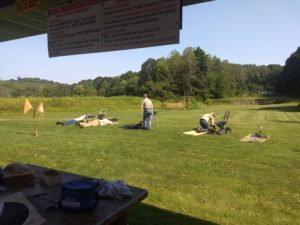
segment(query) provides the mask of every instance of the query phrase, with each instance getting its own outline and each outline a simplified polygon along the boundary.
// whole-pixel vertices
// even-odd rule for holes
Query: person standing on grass
[[[208,132],[208,130],[211,125],[212,128],[215,124],[215,113],[211,112],[212,113],[208,113],[201,116],[203,117],[201,117],[199,122],[201,127],[205,130],[204,131]]]
[[[152,129],[151,128],[152,122],[153,110],[153,106],[152,101],[148,98],[147,94],[144,94],[143,96],[142,105],[141,103],[141,108],[140,112],[144,111],[143,112],[143,124],[142,128],[148,130]]]

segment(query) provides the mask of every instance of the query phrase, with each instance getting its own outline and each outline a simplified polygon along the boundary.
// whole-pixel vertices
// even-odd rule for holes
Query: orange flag
[[[36,109],[36,111],[41,112],[39,113],[44,113],[43,103],[41,102]]]
[[[23,110],[24,114],[28,112],[32,107],[32,106],[28,99],[25,100],[24,109]]]

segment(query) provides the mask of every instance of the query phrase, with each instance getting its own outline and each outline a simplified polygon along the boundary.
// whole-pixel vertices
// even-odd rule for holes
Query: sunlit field
[[[130,185],[148,189],[149,196],[129,212],[129,225],[196,225],[200,224],[261,225],[293,225],[300,224],[300,109],[297,103],[270,105],[212,105],[193,110],[163,110],[159,109],[151,131],[135,130],[127,130],[120,127],[124,125],[138,123],[142,116],[138,112],[139,106],[127,108],[108,107],[108,116],[119,118],[119,124],[103,127],[81,129],[72,125],[64,126],[55,125],[56,121],[75,118],[89,110],[88,106],[72,110],[65,109],[48,111],[45,104],[45,113],[37,115],[38,138],[34,136],[33,112],[25,113],[5,110],[0,113],[0,133],[1,137],[0,154],[0,162],[2,166],[12,162],[30,163],[88,176],[112,180],[121,179]],[[230,112],[228,126],[232,128],[232,133],[220,136],[206,135],[197,137],[185,135],[182,133],[197,127],[201,114],[211,111],[217,113],[217,120],[221,120],[226,110]],[[264,143],[244,143],[239,140],[247,135],[258,131],[261,126],[271,138]],[[96,114],[96,107],[87,112]]]

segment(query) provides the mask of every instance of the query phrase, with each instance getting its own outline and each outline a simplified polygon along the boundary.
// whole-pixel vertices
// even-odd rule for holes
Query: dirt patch
[[[225,104],[242,105],[261,105],[276,104],[288,102],[286,100],[278,99],[238,99],[230,100],[222,99],[220,100],[215,100],[215,103],[221,104]]]
[[[184,109],[185,107],[184,102],[177,102],[175,103],[163,103],[163,108],[166,109]]]

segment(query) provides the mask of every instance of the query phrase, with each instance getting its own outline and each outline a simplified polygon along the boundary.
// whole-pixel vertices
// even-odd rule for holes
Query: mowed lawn
[[[27,114],[4,112],[0,113],[0,166],[13,162],[31,163],[89,176],[112,180],[121,179],[131,185],[147,189],[150,195],[140,204],[129,211],[129,225],[196,225],[200,224],[263,225],[293,225],[300,224],[300,109],[297,103],[264,105],[219,105],[207,106],[198,110],[160,110],[153,122],[153,130],[149,131],[121,129],[122,125],[138,123],[142,116],[135,111],[109,111],[109,116],[117,116],[120,120],[120,124],[104,127],[80,129],[73,126],[55,126],[57,120],[69,119],[80,116],[83,112],[48,112],[38,117],[38,137],[33,137],[34,131],[32,112]],[[217,120],[221,119],[224,113],[229,110],[231,114],[227,125],[233,129],[231,134],[219,136],[206,135],[198,137],[184,135],[182,133],[198,126],[198,121],[201,114],[212,111],[217,112]],[[262,124],[264,131],[272,137],[264,144],[252,143],[245,143],[238,141],[247,134],[257,132]]]

